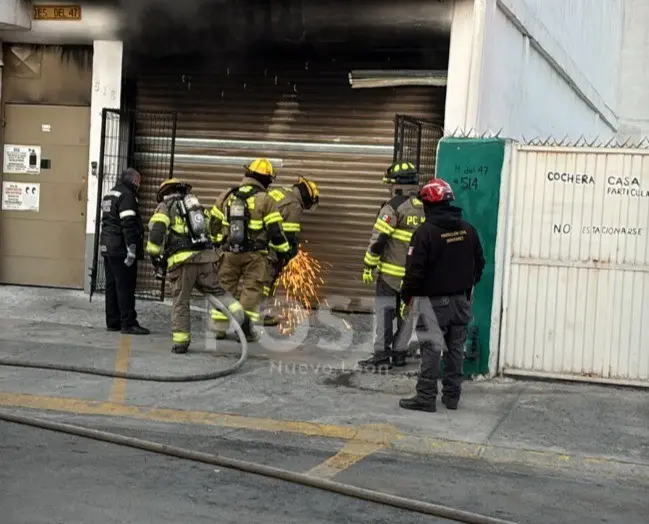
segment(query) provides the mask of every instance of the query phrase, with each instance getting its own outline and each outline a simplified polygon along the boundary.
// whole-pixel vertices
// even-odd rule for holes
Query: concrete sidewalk
[[[0,366],[0,406],[129,418],[133,412],[122,406],[154,407],[171,409],[169,418],[157,422],[174,423],[187,419],[185,411],[193,411],[193,423],[209,425],[236,414],[246,418],[245,426],[272,432],[300,432],[300,422],[307,427],[332,427],[332,435],[346,435],[344,428],[387,427],[392,447],[409,453],[446,454],[501,462],[516,462],[552,468],[580,470],[603,469],[609,474],[649,478],[649,398],[644,391],[584,385],[520,382],[502,379],[466,383],[460,410],[450,413],[440,403],[437,414],[412,413],[398,408],[398,399],[414,392],[415,378],[407,374],[376,375],[356,372],[353,365],[371,349],[371,318],[345,317],[337,334],[331,326],[315,326],[301,344],[294,344],[290,351],[275,351],[272,344],[251,344],[249,361],[239,373],[211,382],[177,383],[126,382],[85,375]],[[5,287],[0,288],[0,358],[16,358],[36,362],[63,363],[112,370],[122,359],[129,371],[171,375],[201,373],[233,364],[239,348],[235,341],[219,343],[201,334],[205,316],[198,311],[195,316],[196,342],[193,353],[178,356],[170,353],[169,307],[165,304],[140,302],[138,309],[143,324],[155,331],[150,337],[127,337],[104,331],[102,296],[89,305],[87,296],[76,292]]]
[[[9,286],[2,286],[0,290],[0,326],[7,327],[11,324],[13,329],[3,329],[5,339],[21,341],[26,335],[35,343],[57,341],[62,345],[88,344],[98,347],[117,348],[120,333],[105,332],[103,295],[95,295],[91,303],[84,293],[75,291]],[[280,335],[276,327],[261,328],[262,336],[259,342],[249,345],[249,358],[281,362],[289,362],[329,372],[356,369],[358,360],[371,357],[374,325],[373,316],[358,314],[333,314],[327,309],[310,313],[307,321],[303,321],[292,336]],[[151,336],[134,338],[138,351],[132,353],[131,370],[137,372],[151,371],[151,366],[157,358],[174,359],[169,353],[171,347],[170,302],[138,301],[137,307],[139,323],[151,330]],[[193,301],[191,322],[192,328],[191,359],[188,363],[189,369],[201,370],[215,354],[223,356],[235,356],[241,352],[233,328],[225,341],[217,341],[211,333],[206,300]],[[412,358],[406,367],[393,370],[392,374],[414,376],[418,369],[418,360]],[[80,338],[68,338],[68,328],[79,329]],[[52,358],[66,358],[61,348],[53,352]],[[151,352],[157,354],[156,359],[151,359]]]

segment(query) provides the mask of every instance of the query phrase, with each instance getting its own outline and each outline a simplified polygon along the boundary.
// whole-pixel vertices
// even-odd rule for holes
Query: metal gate
[[[97,204],[92,266],[90,270],[90,300],[94,293],[105,292],[105,273],[103,257],[99,256],[99,242],[101,230],[101,202],[104,195],[112,189],[117,182],[122,171],[128,167],[133,167],[141,173],[142,179],[139,195],[140,213],[145,226],[153,213],[156,203],[155,195],[161,182],[173,175],[177,120],[177,113],[155,113],[104,108],[102,114],[100,153],[100,161],[98,169]],[[139,262],[136,293],[136,298],[148,300],[164,300],[165,282],[155,278],[150,264],[145,260]],[[145,245],[147,240],[145,231]]]
[[[393,162],[404,161],[413,163],[419,171],[423,182],[435,176],[437,148],[439,141],[443,136],[443,127],[433,121],[408,115],[397,114],[395,118],[395,129]]]
[[[649,241],[646,234],[649,214],[649,151],[644,144],[596,145],[548,145],[544,143],[514,144],[507,214],[508,228],[505,254],[504,297],[501,330],[499,370],[507,376],[546,378],[649,387],[649,346],[646,335],[649,324],[649,302],[646,297],[649,286]]]

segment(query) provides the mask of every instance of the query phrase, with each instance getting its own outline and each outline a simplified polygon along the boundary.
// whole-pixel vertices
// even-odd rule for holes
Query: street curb
[[[571,473],[579,477],[586,475],[598,475],[618,479],[638,481],[649,484],[649,464],[605,456],[562,452],[549,450],[516,448],[491,444],[474,443],[457,440],[436,438],[403,433],[396,427],[388,425],[385,430],[377,425],[372,431],[364,433],[358,431],[360,426],[332,426],[331,434],[309,434],[304,432],[288,430],[286,434],[302,435],[307,438],[336,441],[374,444],[382,442],[382,450],[377,450],[371,454],[376,457],[382,456],[389,458],[389,452],[405,453],[420,456],[423,460],[440,459],[460,459],[490,464],[497,468],[507,466],[523,469],[538,468],[546,470],[550,474],[562,474]],[[198,425],[208,427],[228,427],[206,422],[177,421],[142,418],[126,414],[116,414],[100,413],[90,414],[22,406],[4,405],[4,409],[19,413],[23,412],[30,413],[39,412],[40,418],[62,420],[71,418],[84,417],[112,418],[166,425],[185,424],[191,426]],[[241,427],[229,433],[222,434],[219,438],[228,438],[228,434],[235,436],[245,432],[249,432],[279,436],[284,432],[265,428]],[[300,421],[289,421],[296,426],[300,426]]]
[[[408,435],[392,442],[390,447],[396,451],[428,456],[450,457],[473,460],[482,460],[496,464],[543,468],[557,472],[571,472],[604,475],[613,477],[649,481],[649,463],[643,463],[603,456],[567,453],[549,450],[516,448],[489,444],[483,444]]]

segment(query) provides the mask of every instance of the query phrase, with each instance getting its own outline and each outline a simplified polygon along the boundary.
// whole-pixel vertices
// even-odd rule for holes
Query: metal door
[[[422,182],[435,176],[436,158],[438,144],[443,135],[443,127],[431,120],[398,113],[395,118],[395,128],[393,162],[404,161],[413,163],[417,168],[422,178]]]
[[[70,106],[19,104],[5,104],[4,155],[2,182],[2,209],[0,213],[0,283],[82,289],[84,281],[85,225],[89,129],[90,111],[88,107]]]
[[[101,229],[101,199],[117,182],[122,171],[128,167],[136,168],[142,175],[141,187],[138,195],[140,211],[145,228],[145,245],[147,241],[146,225],[157,205],[155,195],[160,184],[164,179],[173,177],[177,120],[177,113],[153,113],[129,110],[108,109],[104,108],[102,116],[100,151],[100,162],[98,167],[97,214],[94,239],[92,267],[90,269],[90,300],[95,292],[105,292],[105,277],[103,260],[99,253],[99,244]],[[156,280],[149,260],[139,261],[136,297],[147,300],[164,300],[165,281]]]

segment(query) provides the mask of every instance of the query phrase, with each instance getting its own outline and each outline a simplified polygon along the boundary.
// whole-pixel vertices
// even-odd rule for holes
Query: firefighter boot
[[[252,343],[257,342],[260,338],[260,334],[258,331],[251,328],[251,329],[245,332],[246,341],[250,343]]]
[[[260,336],[259,332],[253,329],[252,323],[249,317],[246,317],[241,327],[244,334],[247,342],[255,342],[259,340]]]
[[[447,409],[452,410],[458,410],[459,398],[447,396],[448,395],[443,395],[442,398],[442,402],[446,407]]]
[[[363,360],[358,362],[359,367],[364,370],[376,373],[381,373],[393,368],[391,360],[389,356],[375,355],[369,359]]]
[[[189,343],[178,343],[173,345],[172,349],[172,353],[179,354],[184,354],[188,352]]]
[[[392,365],[395,367],[402,367],[407,365],[406,356],[407,358],[407,352],[403,351],[397,351],[399,352],[394,352],[392,355]]]
[[[273,315],[268,314],[264,316],[263,325],[266,326],[275,326],[279,324],[281,320],[277,317]]]
[[[399,404],[401,408],[411,410],[430,412],[432,413],[436,412],[436,403],[434,400],[431,402],[427,402],[423,400],[417,396],[413,396],[415,397],[400,400]]]

